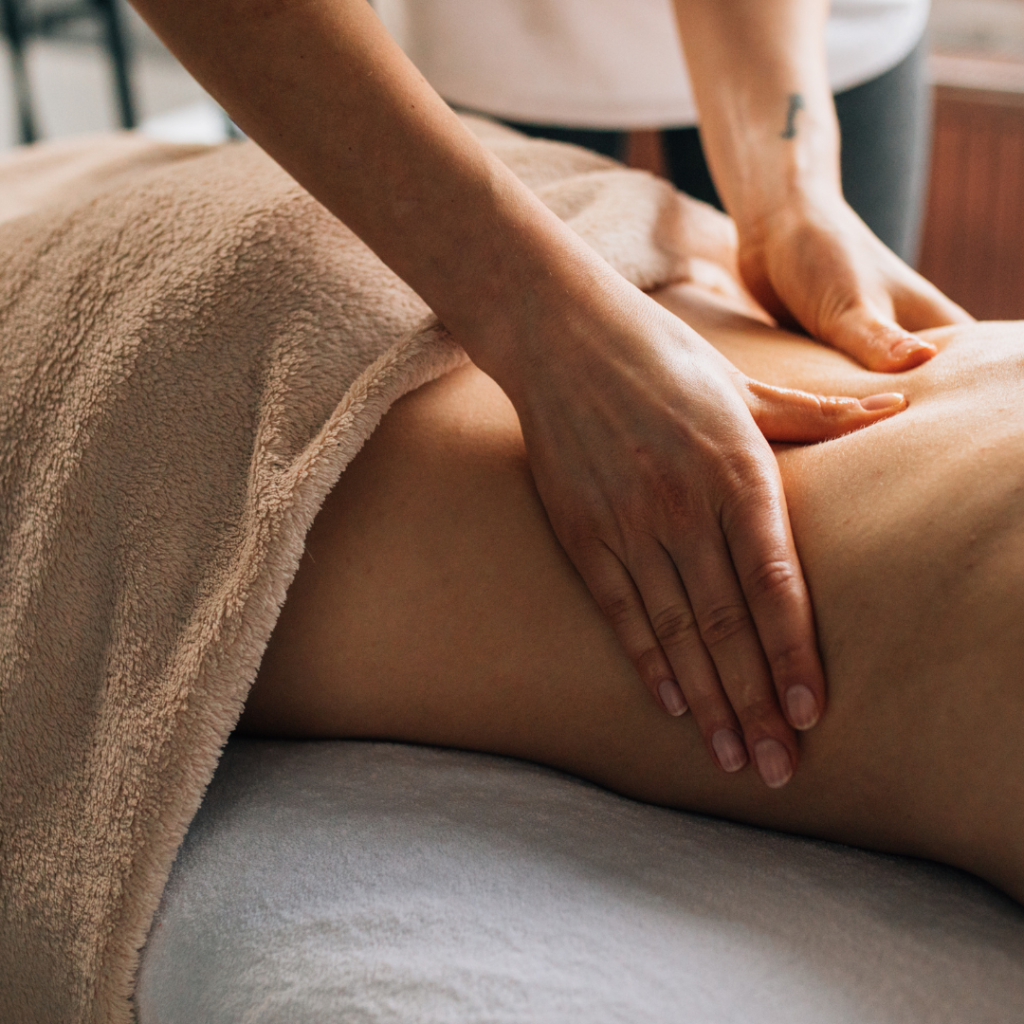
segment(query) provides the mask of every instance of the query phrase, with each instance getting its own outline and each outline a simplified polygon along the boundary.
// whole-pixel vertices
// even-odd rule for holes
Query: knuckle
[[[652,687],[671,673],[664,654],[659,646],[647,646],[636,654],[633,660],[636,669],[642,680]]]
[[[740,451],[723,460],[720,469],[720,476],[727,499],[725,510],[727,516],[742,516],[758,510],[776,501],[776,489],[773,475],[766,467],[762,452]]]
[[[835,400],[827,397],[811,393],[808,404],[812,413],[816,413],[820,416],[828,416],[836,413]]]
[[[764,561],[750,572],[746,579],[746,592],[755,600],[759,598],[776,598],[790,595],[799,585],[799,575],[794,565],[788,560],[775,558]]]
[[[816,411],[821,418],[827,420],[845,420],[853,412],[857,411],[858,406],[856,401],[847,397],[835,396],[824,396],[814,395],[814,402]]]
[[[819,305],[820,314],[823,319],[834,322],[849,319],[861,321],[871,318],[870,310],[855,282],[848,279],[835,281],[821,293]]]
[[[702,614],[699,623],[700,635],[709,649],[717,648],[735,638],[747,628],[752,620],[745,606],[738,604],[727,604],[714,607]]]
[[[635,622],[637,615],[637,601],[633,595],[619,591],[610,591],[599,595],[595,595],[602,612],[617,631]]]
[[[658,641],[667,646],[676,646],[692,643],[698,634],[696,621],[691,610],[685,604],[675,604],[651,616],[651,623]]]

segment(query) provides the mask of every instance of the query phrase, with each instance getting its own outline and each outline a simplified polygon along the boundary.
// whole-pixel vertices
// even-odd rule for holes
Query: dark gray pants
[[[857,87],[836,94],[835,103],[841,131],[841,163],[843,190],[848,202],[883,241],[909,263],[916,258],[926,184],[930,139],[930,96],[925,73],[926,46],[923,40],[900,64],[884,74]],[[677,187],[689,194],[722,208],[705,160],[697,128],[666,129],[662,134],[668,173]],[[570,128],[506,122],[529,135],[574,143],[618,159],[625,155],[626,132]]]

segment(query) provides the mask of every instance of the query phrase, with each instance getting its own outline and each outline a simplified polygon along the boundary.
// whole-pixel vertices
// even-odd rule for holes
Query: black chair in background
[[[130,46],[117,0],[74,0],[64,3],[32,3],[25,0],[0,0],[2,27],[10,49],[13,71],[20,138],[25,144],[38,138],[32,100],[31,86],[25,64],[25,46],[32,37],[57,37],[68,34],[89,21],[100,28],[102,43],[110,60],[121,126],[132,129],[137,123],[131,83],[130,63],[131,59]]]

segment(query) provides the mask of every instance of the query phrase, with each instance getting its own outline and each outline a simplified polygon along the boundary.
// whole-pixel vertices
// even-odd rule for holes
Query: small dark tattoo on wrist
[[[786,124],[784,130],[780,133],[780,137],[784,139],[792,139],[797,135],[796,120],[797,113],[806,108],[801,94],[790,94],[788,98],[788,107],[786,119]]]

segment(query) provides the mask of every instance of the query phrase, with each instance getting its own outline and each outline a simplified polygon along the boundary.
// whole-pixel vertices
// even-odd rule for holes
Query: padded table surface
[[[137,996],[140,1024],[321,1024],[334,1021],[356,1024],[640,1024],[752,1022],[759,1024],[983,1024],[1024,1020],[1024,910],[987,885],[959,871],[641,805],[559,773],[509,759],[384,743],[233,740],[177,859],[143,957]]]

